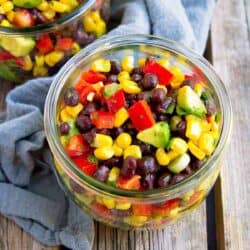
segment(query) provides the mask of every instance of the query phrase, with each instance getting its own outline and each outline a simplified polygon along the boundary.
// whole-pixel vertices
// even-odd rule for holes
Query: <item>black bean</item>
[[[176,130],[180,137],[181,136],[183,138],[185,138],[186,128],[186,121],[184,120],[182,120],[177,124],[176,129]]]
[[[84,189],[78,184],[73,180],[71,178],[69,182],[70,184],[70,186],[74,192],[81,194],[84,193]]]
[[[140,144],[140,148],[141,150],[143,155],[148,155],[152,153],[152,151],[151,153],[152,149],[151,145],[147,144]]]
[[[171,175],[170,173],[163,173],[159,178],[157,183],[159,188],[160,186],[161,188],[166,187],[170,185]]]
[[[143,76],[139,74],[135,74],[137,73],[133,74],[131,77],[131,80],[138,83],[143,79]]]
[[[110,134],[111,131],[110,130],[105,128],[106,129],[98,129],[97,128],[96,133],[107,135],[111,135]]]
[[[96,171],[93,176],[96,179],[102,182],[105,182],[107,179],[110,171],[108,167],[104,165],[101,165]]]
[[[154,157],[149,156],[146,156],[142,157],[142,159],[137,160],[137,170],[135,171],[141,175],[145,175],[147,174],[156,172],[157,166],[156,162]]]
[[[76,123],[77,127],[83,132],[86,132],[90,130],[92,126],[91,121],[89,117],[90,116],[80,115],[77,118]]]
[[[135,67],[132,71],[131,74],[138,74],[143,76],[144,74],[143,70],[141,70],[143,69],[139,67]]]
[[[93,102],[88,102],[84,107],[83,112],[82,110],[81,114],[86,115],[90,115],[90,113],[97,110],[97,105]]]
[[[130,209],[126,210],[111,209],[111,211],[110,209],[111,213],[119,218],[120,217],[126,217],[130,215],[131,215],[131,210]]]
[[[150,101],[151,97],[151,92],[149,91],[143,91],[137,95],[137,99],[140,100],[144,100],[148,102]]]
[[[197,170],[201,168],[203,164],[203,161],[202,161],[198,159],[194,158],[194,160],[192,159],[191,163],[191,167],[195,170]]]
[[[194,88],[195,82],[193,79],[187,79],[182,82],[182,86],[186,86],[184,85],[189,86],[191,86],[189,87]]]
[[[78,92],[73,88],[68,88],[65,92],[64,97],[64,101],[66,105],[71,106],[75,106],[79,103],[80,99]]]
[[[190,165],[188,165],[181,173],[187,176],[190,176],[192,173],[192,169]]]
[[[167,97],[163,102],[156,105],[155,107],[155,111],[159,114],[165,114],[167,109],[173,102],[173,98],[171,97]]]
[[[116,166],[117,168],[120,164],[120,159],[117,157],[113,157],[105,161],[105,165],[111,168],[112,167]]]
[[[123,162],[123,164],[121,170],[121,175],[125,177],[129,178],[135,175],[136,170],[137,166],[137,162],[135,158],[131,156],[128,156]]]
[[[166,91],[161,88],[155,88],[152,92],[152,100],[157,103],[161,103],[165,100],[166,96]]]
[[[0,23],[3,19],[4,21],[4,15],[2,14],[0,14]]]
[[[89,143],[87,144],[92,144],[95,138],[96,134],[96,129],[94,128],[92,129],[88,132],[83,134],[84,139]]]
[[[69,133],[70,127],[68,123],[66,122],[64,122],[60,124],[60,131],[61,135],[67,135]]]
[[[174,184],[178,183],[186,178],[186,175],[182,174],[178,174],[174,176],[173,177],[170,182],[170,184]]]
[[[117,75],[113,74],[110,74],[107,78],[106,82],[109,83],[117,83],[118,82],[118,78]]]
[[[167,115],[161,114],[157,116],[157,121],[167,121],[168,119]]]
[[[120,64],[116,61],[111,61],[111,68],[110,72],[111,74],[115,74],[116,75],[120,73],[122,69],[121,68]]]
[[[75,39],[77,43],[81,46],[86,46],[89,42],[89,35],[84,31],[82,27],[78,27],[75,34]]]
[[[36,23],[41,24],[43,24],[47,22],[46,18],[43,16],[41,12],[36,9],[32,9],[32,13]]]
[[[142,81],[142,85],[144,88],[145,89],[149,90],[155,88],[158,82],[158,77],[155,75],[150,73],[146,73],[148,74],[145,74],[143,79]]]
[[[153,174],[148,174],[144,177],[141,180],[141,184],[143,188],[147,190],[148,189],[153,189],[155,185],[156,176],[153,172]]]
[[[204,103],[206,107],[207,111],[207,115],[210,116],[214,114],[217,110],[216,106],[213,99],[211,98],[209,99],[204,101]]]

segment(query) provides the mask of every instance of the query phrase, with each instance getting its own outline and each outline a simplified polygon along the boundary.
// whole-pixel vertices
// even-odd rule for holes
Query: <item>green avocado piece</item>
[[[19,7],[28,8],[32,8],[36,7],[42,3],[42,0],[13,0],[14,5],[18,6]]]
[[[173,173],[177,174],[184,170],[188,165],[190,163],[191,159],[189,155],[190,154],[185,153],[181,155],[172,161],[170,163],[168,167],[169,170]]]
[[[204,104],[200,98],[193,89],[189,86],[184,86],[178,90],[177,100],[177,104],[180,110],[186,111],[184,112],[187,114],[191,114],[195,115],[199,117],[204,117],[207,112],[206,108]]]
[[[119,90],[121,89],[120,84],[114,83],[109,84],[105,85],[103,93],[103,96],[107,99],[113,95]]]
[[[12,54],[13,56],[18,57],[19,57],[27,55],[32,51],[35,46],[35,40],[31,38],[19,37],[11,37],[1,36],[0,39],[0,46],[4,49]]]
[[[137,139],[145,143],[147,143],[157,148],[164,148],[168,146],[170,138],[170,130],[169,126],[167,122],[162,121],[157,123],[153,126],[150,128],[146,129],[142,131],[137,134]]]

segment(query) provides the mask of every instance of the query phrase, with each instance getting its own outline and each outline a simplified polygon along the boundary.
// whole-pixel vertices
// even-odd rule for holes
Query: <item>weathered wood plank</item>
[[[219,74],[224,81],[228,89],[232,101],[234,120],[231,143],[222,168],[220,179],[216,186],[217,235],[218,249],[249,249],[250,235],[250,212],[249,208],[250,200],[250,187],[249,183],[250,175],[250,157],[249,153],[250,143],[250,128],[249,130],[250,118],[249,100],[250,94],[250,60],[249,21],[249,1],[239,0],[220,0],[215,13],[211,31],[212,43],[213,63]]]
[[[13,222],[4,217],[0,214],[0,250],[57,250],[60,248],[56,248],[46,247],[41,244],[33,239],[32,237],[21,229]],[[1,81],[0,79],[0,111],[4,110],[5,106],[5,98],[6,94],[12,87],[12,86],[9,82]]]

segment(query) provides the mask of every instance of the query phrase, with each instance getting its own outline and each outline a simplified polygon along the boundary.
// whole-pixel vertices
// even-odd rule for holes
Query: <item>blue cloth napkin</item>
[[[93,241],[94,233],[93,221],[71,202],[65,196],[63,192],[59,187],[53,171],[53,164],[52,157],[46,142],[43,127],[43,111],[45,98],[53,78],[48,77],[32,80],[21,86],[17,87],[9,93],[6,99],[7,105],[6,112],[0,115],[0,212],[15,222],[41,242],[47,245],[64,245],[75,250],[81,250],[90,249]],[[214,0],[154,0],[136,0],[132,1],[126,0],[113,0],[113,22],[121,22],[107,36],[125,34],[142,33],[146,34],[151,33],[173,39],[181,42],[200,53],[204,51],[214,4]]]

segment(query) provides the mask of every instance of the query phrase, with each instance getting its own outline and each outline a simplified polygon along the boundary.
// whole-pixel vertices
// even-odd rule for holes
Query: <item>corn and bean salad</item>
[[[41,76],[53,75],[70,57],[78,52],[83,47],[87,45],[105,33],[107,29],[107,23],[109,16],[109,0],[96,0],[95,4],[90,11],[83,13],[79,18],[75,19],[66,25],[64,23],[55,25],[50,32],[39,34],[39,28],[47,24],[52,23],[59,19],[63,18],[67,19],[67,15],[79,8],[86,1],[80,0],[0,0],[0,77],[15,82],[21,82],[26,79]],[[21,35],[13,35],[10,28],[20,29]],[[36,28],[36,32],[26,33],[22,30],[26,28]],[[4,30],[6,27],[10,29],[6,34]],[[1,27],[4,32],[1,32]]]

